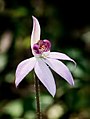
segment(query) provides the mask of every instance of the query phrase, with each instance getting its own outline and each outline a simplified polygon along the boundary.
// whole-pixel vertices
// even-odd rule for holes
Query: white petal
[[[33,16],[32,15],[33,21],[33,28],[31,36],[31,48],[32,48],[34,44],[38,42],[40,39],[40,25],[38,20]]]
[[[46,64],[40,59],[38,59],[38,61],[35,66],[35,72],[37,76],[39,79],[47,89],[53,97],[54,97],[54,96],[56,92],[56,87],[54,79],[52,74],[50,70]]]
[[[53,70],[67,81],[70,85],[74,85],[73,77],[72,76],[69,70],[66,66],[67,65],[65,65],[60,61],[55,59],[51,59],[47,58],[48,59],[44,60]]]
[[[15,82],[16,86],[16,88],[23,79],[34,67],[36,62],[36,58],[34,57],[31,58],[27,59],[23,61],[17,66],[16,73],[16,78]]]
[[[51,53],[47,56],[50,58],[63,60],[68,60],[74,62],[76,66],[76,62],[68,56],[66,54],[57,52],[49,52]]]

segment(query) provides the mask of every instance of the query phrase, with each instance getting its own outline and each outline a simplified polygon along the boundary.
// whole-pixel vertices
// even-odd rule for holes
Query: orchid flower
[[[54,78],[52,73],[50,69],[49,68],[49,67],[53,70],[59,75],[67,81],[70,85],[74,85],[74,81],[72,75],[66,65],[61,62],[60,60],[67,60],[71,61],[75,63],[76,62],[65,54],[57,52],[50,52],[51,46],[51,45],[50,41],[46,39],[44,40],[40,40],[40,33],[41,31],[39,21],[33,16],[32,15],[33,21],[33,28],[31,36],[31,45],[32,55],[33,53],[34,57],[32,57],[23,61],[17,66],[16,73],[16,78],[15,82],[16,86],[17,87],[21,81],[25,78],[26,75],[34,69],[35,73],[36,74],[38,78],[46,88],[53,97],[55,96],[56,90],[56,86]]]

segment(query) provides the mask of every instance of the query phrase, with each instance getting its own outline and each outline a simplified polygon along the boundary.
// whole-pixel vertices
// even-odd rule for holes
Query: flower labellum
[[[70,85],[74,85],[74,81],[72,75],[66,65],[61,62],[60,60],[67,60],[71,61],[75,63],[75,61],[65,54],[64,53],[54,52],[50,52],[51,47],[51,43],[50,41],[45,39],[46,40],[40,40],[40,31],[41,31],[39,22],[38,21],[34,16],[32,16],[33,20],[33,28],[31,36],[31,46],[32,52],[34,56],[35,57],[32,57],[23,61],[17,66],[16,73],[16,78],[15,80],[16,88],[22,80],[23,80],[26,75],[34,69],[35,72],[38,78],[46,88],[53,97],[55,96],[56,90],[56,86],[54,78],[52,73],[50,69],[49,68],[49,67],[53,70],[59,75],[67,81]]]
[[[50,41],[46,40],[39,40],[39,42],[33,45],[33,49],[36,54],[42,54],[44,52],[50,51],[51,45]]]

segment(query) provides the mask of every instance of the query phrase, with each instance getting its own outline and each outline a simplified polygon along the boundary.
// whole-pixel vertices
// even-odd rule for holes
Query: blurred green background
[[[41,39],[49,39],[52,43],[52,51],[57,51],[65,53],[75,60],[77,64],[76,70],[73,64],[69,62],[63,62],[68,66],[72,73],[75,81],[75,86],[71,87],[66,81],[53,72],[55,80],[57,87],[57,92],[54,98],[49,94],[44,86],[40,82],[41,88],[41,92],[40,96],[42,113],[43,119],[90,119],[90,65],[90,19],[89,17],[90,13],[90,9],[89,4],[84,1],[80,2],[82,3],[72,1],[72,2],[61,1],[43,0],[0,0],[0,119],[35,119],[36,108],[35,107],[35,96],[33,76],[33,72],[27,75],[27,77],[22,81],[17,89],[16,88],[14,83],[15,79],[15,71],[18,64],[23,60],[27,58],[32,57],[30,46],[30,37],[32,29],[32,15],[38,18],[41,26]]]

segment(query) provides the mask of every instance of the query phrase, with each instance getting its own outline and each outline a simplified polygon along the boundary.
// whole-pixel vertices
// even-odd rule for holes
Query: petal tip
[[[72,86],[74,86],[74,82],[73,80]]]
[[[36,21],[34,20],[38,21],[36,17],[34,16],[32,16],[33,20]]]
[[[54,98],[56,93],[56,86],[55,86],[53,91],[49,93],[52,95],[53,99]]]
[[[32,14],[32,18],[35,19],[35,18]]]
[[[56,91],[54,94],[51,94],[54,99],[55,95]]]
[[[73,86],[74,86],[74,81],[70,82],[70,85]]]
[[[17,88],[19,84],[16,80],[15,83],[16,88]]]

